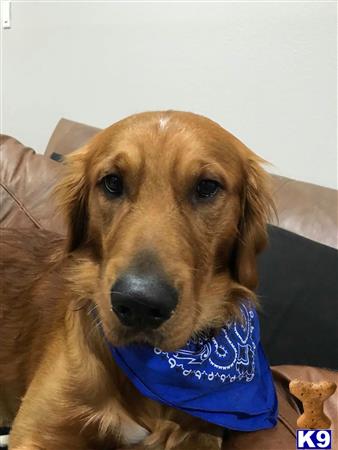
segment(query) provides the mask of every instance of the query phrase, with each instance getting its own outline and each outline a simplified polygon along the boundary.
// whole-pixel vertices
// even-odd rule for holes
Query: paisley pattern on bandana
[[[253,378],[255,374],[255,364],[254,359],[256,348],[253,337],[254,327],[253,319],[254,315],[253,311],[243,304],[241,305],[242,321],[229,323],[226,327],[222,328],[217,337],[211,337],[206,333],[202,333],[198,336],[188,341],[185,347],[175,352],[165,352],[158,348],[154,347],[154,353],[162,358],[166,358],[171,369],[180,370],[183,376],[193,376],[208,381],[218,380],[223,383],[225,382],[232,383],[236,381],[243,381],[250,382]]]

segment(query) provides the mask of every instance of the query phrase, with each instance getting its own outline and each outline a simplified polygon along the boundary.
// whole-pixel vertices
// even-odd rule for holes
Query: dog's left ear
[[[239,283],[249,289],[254,290],[257,286],[258,282],[257,265],[256,259],[259,252],[263,250],[267,243],[267,223],[272,211],[274,211],[273,201],[271,195],[270,178],[267,172],[260,166],[266,162],[248,149],[245,149],[245,180],[242,192],[242,210],[241,217],[238,228],[239,234],[236,246],[235,253],[234,269],[236,278]]]
[[[77,249],[82,243],[88,239],[88,185],[86,181],[86,166],[88,147],[83,147],[72,153],[65,158],[65,174],[55,189],[55,193],[59,207],[65,218],[68,228],[68,251],[71,252]]]

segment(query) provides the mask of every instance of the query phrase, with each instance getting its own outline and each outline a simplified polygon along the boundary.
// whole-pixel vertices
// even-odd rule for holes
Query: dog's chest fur
[[[121,422],[120,428],[121,438],[124,444],[136,444],[142,441],[149,433],[150,432],[135,422],[131,420],[129,421],[130,422],[126,421]]]
[[[107,404],[105,408],[95,412],[87,413],[87,420],[85,421],[86,433],[87,438],[98,446],[99,446],[104,442],[112,445],[118,443],[118,445],[130,445],[137,444],[144,440],[148,435],[149,431],[140,425],[123,411],[123,408],[118,405],[115,401],[112,401]]]

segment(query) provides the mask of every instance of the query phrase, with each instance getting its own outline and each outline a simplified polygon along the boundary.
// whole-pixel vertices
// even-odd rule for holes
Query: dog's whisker
[[[88,310],[88,315],[91,314],[92,314],[97,311],[97,306],[96,304],[92,304],[91,308]]]
[[[88,337],[91,338],[95,332],[99,331],[99,333],[101,328],[102,330],[103,324],[102,320],[97,317],[93,320],[92,326],[88,334]]]
[[[71,309],[74,311],[79,311],[84,309],[87,308],[89,301],[86,297],[85,299],[84,296],[79,297],[75,303],[74,308]]]

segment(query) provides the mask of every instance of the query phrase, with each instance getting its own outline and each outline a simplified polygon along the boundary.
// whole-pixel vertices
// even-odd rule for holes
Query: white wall
[[[336,2],[295,2],[169,3],[27,2],[12,3],[12,29],[2,31],[3,65],[2,131],[43,152],[57,119],[65,117],[97,126],[104,127],[125,116],[138,111],[172,108],[197,112],[209,116],[230,130],[255,151],[274,164],[273,172],[331,187],[337,187],[337,126]]]

